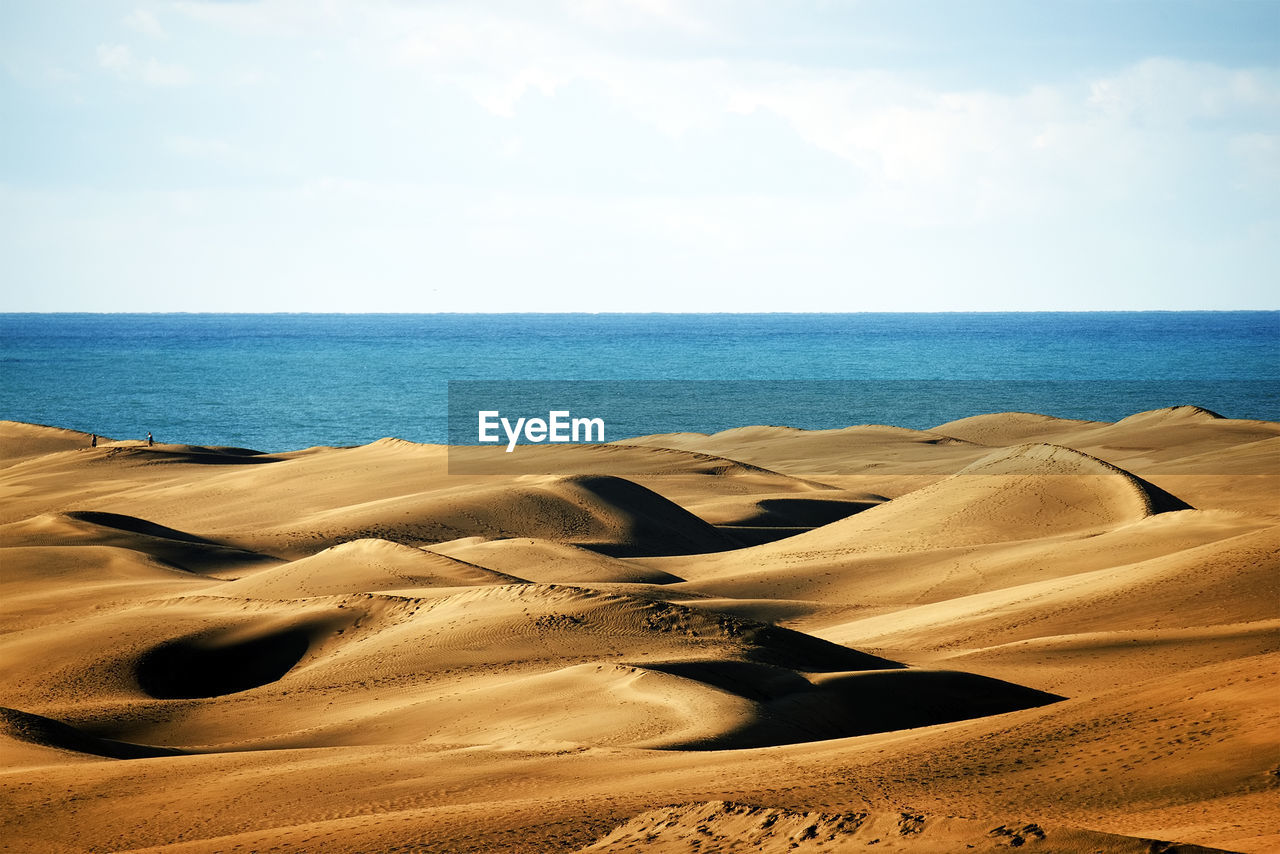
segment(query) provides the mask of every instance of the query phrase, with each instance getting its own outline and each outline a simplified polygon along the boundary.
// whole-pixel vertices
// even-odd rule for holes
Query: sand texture
[[[0,421],[0,850],[18,852],[613,852],[972,851],[1107,852],[1280,851],[1280,423],[1232,420],[1195,407],[1173,407],[1103,424],[1022,413],[982,415],[919,431],[877,425],[818,432],[768,426],[656,436],[599,446],[543,446],[474,457],[462,475],[446,448],[395,440],[267,454],[244,449],[122,442],[58,428]]]

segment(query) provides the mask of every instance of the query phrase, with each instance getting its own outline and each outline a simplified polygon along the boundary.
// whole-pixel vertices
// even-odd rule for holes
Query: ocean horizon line
[[[907,311],[887,310],[833,311],[282,311],[182,311],[0,311],[0,316],[303,316],[346,316],[369,317],[419,316],[500,317],[531,316],[545,317],[586,316],[662,316],[669,317],[692,316],[742,316],[746,317],[781,316],[859,316],[866,315],[889,316],[978,315],[1126,315],[1149,314],[1280,314],[1280,308],[1250,308],[1206,309],[1045,309],[941,310]]]
[[[641,435],[682,430],[712,431],[745,424],[782,424],[811,430],[874,423],[921,429],[982,412],[1023,411],[1076,419],[1107,420],[1188,401],[1236,419],[1280,419],[1280,389],[1270,369],[1280,355],[1280,312],[604,314],[514,313],[357,314],[63,313],[0,315],[1,414],[24,422],[79,426],[106,435],[128,435],[143,423],[158,436],[182,435],[195,444],[272,448],[302,444],[358,444],[391,434],[417,442],[446,439],[450,381],[497,381],[521,400],[500,407],[478,400],[476,411],[504,408],[520,416],[570,407],[588,413],[585,386],[546,391],[545,400],[525,399],[543,381],[611,384],[587,396],[612,412],[617,395],[646,403],[655,414],[614,415],[610,435]],[[655,388],[638,397],[645,384],[708,382],[713,386]]]

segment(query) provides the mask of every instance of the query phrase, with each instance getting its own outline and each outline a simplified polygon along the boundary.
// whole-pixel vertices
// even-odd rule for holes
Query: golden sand
[[[449,474],[447,448],[396,441],[277,454],[105,440],[54,428],[0,421],[0,851],[32,852],[711,851],[1116,851],[1280,851],[1280,423],[1224,419],[1190,406],[1100,424],[1018,413],[979,416],[921,431],[878,426],[813,432],[767,427],[649,437],[609,446],[524,448],[504,459],[508,474]]]

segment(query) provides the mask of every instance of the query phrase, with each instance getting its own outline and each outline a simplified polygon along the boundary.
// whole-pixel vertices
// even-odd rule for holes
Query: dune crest
[[[1208,409],[1194,405],[1177,405],[1136,413],[1120,420],[1115,424],[1119,425],[1158,421],[1164,422],[1189,420],[1194,421],[1206,421],[1225,420],[1225,416]]]
[[[377,538],[366,538],[338,544],[311,556],[250,574],[212,589],[218,595],[254,598],[298,598],[423,587],[457,587],[487,584],[519,583],[522,579],[439,554]]]
[[[506,570],[523,572],[526,580],[531,582],[576,584],[593,583],[666,584],[683,580],[660,570],[648,569],[631,562],[576,545],[537,538],[513,538],[490,540],[478,536],[422,547],[429,551],[466,561],[499,572]]]
[[[71,429],[6,420],[0,420],[0,463],[9,464],[26,459],[63,451],[90,448],[92,434]],[[104,444],[114,441],[106,437],[100,437],[100,442]]]

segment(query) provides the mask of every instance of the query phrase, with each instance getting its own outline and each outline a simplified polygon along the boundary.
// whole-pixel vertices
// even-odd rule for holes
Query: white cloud
[[[1229,119],[1243,111],[1273,111],[1280,107],[1280,72],[1275,69],[1232,69],[1206,63],[1160,58],[1151,58],[1129,66],[1112,75],[1093,81],[1089,101],[1091,107],[1109,117],[1144,126],[1171,128],[1199,120]]]
[[[1254,133],[1246,133],[1234,137],[1230,142],[1230,151],[1242,167],[1242,189],[1274,192],[1280,188],[1280,134]]]
[[[535,91],[546,97],[552,96],[558,88],[568,82],[570,77],[547,68],[534,66],[521,69],[509,77],[497,79],[477,74],[466,84],[475,100],[487,110],[495,115],[509,118],[515,116],[517,104],[528,92]]]
[[[168,149],[176,153],[190,157],[223,161],[237,158],[237,151],[230,143],[220,139],[202,138],[183,135],[173,135],[165,138],[165,144]]]
[[[407,189],[401,186],[332,176],[325,176],[304,182],[298,191],[301,199],[309,203],[321,201],[343,203],[356,201],[373,202],[385,202],[403,198]]]
[[[134,65],[134,60],[131,49],[124,45],[104,45],[97,47],[97,53],[99,64],[102,68],[120,73],[124,73]]]
[[[190,82],[190,73],[183,66],[162,63],[153,58],[149,58],[142,64],[138,78],[147,85],[161,87],[171,87],[184,86]]]
[[[1229,242],[1271,216],[1280,169],[1280,72],[1165,59],[1143,60],[1089,75],[1067,72],[1020,86],[955,85],[926,71],[824,66],[778,42],[767,55],[744,42],[722,51],[724,27],[700,31],[698,12],[722,7],[561,0],[555,4],[406,3],[401,0],[264,0],[254,3],[177,3],[200,26],[173,26],[166,50],[197,29],[205,49],[172,56],[226,57],[197,67],[200,84],[235,107],[234,126],[218,126],[215,111],[160,138],[171,153],[233,167],[235,188],[260,194],[219,202],[235,238],[260,248],[262,258],[311,256],[318,277],[361,266],[353,234],[380,248],[389,279],[433,276],[484,285],[534,271],[565,292],[564,308],[585,307],[573,297],[606,280],[651,298],[678,301],[698,292],[708,309],[718,300],[702,283],[740,282],[764,291],[785,280],[790,307],[866,309],[869,297],[832,299],[850,282],[887,282],[879,308],[908,308],[935,283],[963,279],[967,287],[945,287],[956,308],[1017,306],[1024,283],[1050,278],[1065,289],[1061,307],[1102,307],[1133,276],[1184,276],[1219,263],[1242,281],[1261,281],[1275,254],[1258,235],[1241,251]],[[102,44],[97,53],[101,69],[137,83],[177,85],[194,75],[149,57],[152,45],[135,36],[134,45]],[[455,309],[472,305],[468,287],[458,286]],[[1264,203],[1237,204],[1255,190]]]
[[[138,7],[124,19],[124,23],[133,30],[153,38],[162,39],[168,37],[166,32],[156,17],[149,11]]]
[[[612,31],[652,28],[668,29],[696,35],[710,35],[714,29],[708,20],[693,13],[690,8],[691,4],[677,0],[569,0],[565,5],[570,16],[584,21],[596,28]]]
[[[189,71],[183,66],[163,63],[153,57],[142,60],[136,58],[129,46],[102,44],[97,49],[97,55],[100,67],[112,72],[122,79],[156,87],[177,87],[187,85],[191,79]]]
[[[502,143],[498,149],[501,157],[505,159],[517,159],[524,153],[524,140],[518,135],[507,137]]]
[[[838,157],[858,180],[861,205],[868,215],[923,227],[1052,213],[1089,198],[1099,201],[1141,196],[1182,180],[1182,171],[1210,145],[1227,157],[1231,138],[1211,129],[1208,142],[1169,131],[1192,122],[1236,123],[1251,132],[1280,106],[1280,73],[1273,69],[1242,70],[1162,58],[1144,60],[1091,80],[1044,81],[1020,91],[955,90],[919,74],[855,68],[835,68],[716,54],[713,30],[687,4],[670,0],[565,0],[560,13],[541,7],[512,7],[503,13],[463,3],[403,4],[379,0],[328,0],[318,5],[295,0],[250,4],[179,4],[186,13],[238,32],[306,39],[390,75],[414,75],[422,85],[456,87],[493,115],[518,121],[531,95],[550,100],[569,90],[588,93],[633,119],[677,140],[691,133],[730,135],[736,117],[755,115],[776,117],[802,144]],[[621,36],[610,47],[567,24],[563,14],[618,33],[654,25],[705,37],[699,59],[648,55]],[[1267,161],[1254,143],[1240,142],[1232,150],[1243,162]],[[752,145],[752,140],[723,139],[725,145]],[[586,123],[600,119],[578,112],[574,119]]]
[[[45,79],[51,83],[58,85],[74,83],[80,79],[80,75],[71,70],[61,66],[48,66],[45,71]]]
[[[378,18],[386,14],[394,14],[397,4],[392,0],[266,0],[260,2],[210,2],[206,0],[173,0],[172,9],[194,20],[215,26],[242,36],[262,37],[309,38],[324,37],[343,32],[349,26]]]
[[[745,57],[670,58],[649,56],[620,44],[608,49],[547,13],[516,6],[504,14],[462,3],[408,5],[380,0],[329,0],[318,4],[292,0],[250,4],[179,3],[188,14],[236,31],[316,40],[317,44],[342,47],[347,56],[398,75],[410,71],[429,84],[455,86],[492,114],[515,119],[529,95],[552,98],[573,86],[584,87],[639,121],[675,138],[695,130],[724,132],[735,115],[765,114],[778,117],[803,143],[841,158],[868,183],[868,193],[892,209],[940,212],[950,207],[995,213],[1002,208],[1023,212],[1034,193],[1111,192],[1173,161],[1184,137],[1160,139],[1160,132],[1198,119],[1255,124],[1280,106],[1280,73],[1273,69],[1243,70],[1162,58],[1147,59],[1090,81],[1046,81],[1020,92],[954,90],[925,77],[901,72],[817,67]],[[690,5],[672,0],[564,0],[569,14],[615,30],[650,22],[694,32],[706,27]]]

